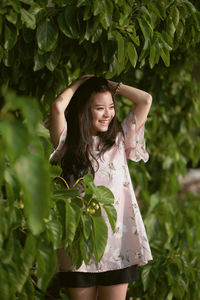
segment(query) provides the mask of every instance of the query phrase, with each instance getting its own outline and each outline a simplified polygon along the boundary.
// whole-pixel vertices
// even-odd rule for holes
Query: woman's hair
[[[96,161],[98,167],[97,161],[91,152],[92,138],[92,115],[91,111],[92,95],[96,93],[103,93],[111,90],[106,79],[94,76],[85,81],[77,90],[74,94],[68,106],[66,115],[68,130],[67,128],[66,151],[64,156],[61,161],[62,175],[67,181],[71,185],[79,178],[90,172],[94,175],[95,171],[91,161],[91,158]],[[116,116],[114,116],[106,132],[99,132],[98,134],[101,144],[99,156],[101,156],[115,143],[115,139],[118,131],[117,126],[117,121]],[[114,96],[113,101],[114,103]]]

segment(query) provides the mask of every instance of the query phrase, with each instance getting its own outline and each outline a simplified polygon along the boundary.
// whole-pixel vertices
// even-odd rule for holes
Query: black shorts
[[[59,282],[60,287],[67,288],[72,287],[70,288],[87,287],[105,285],[105,286],[118,284],[125,283],[129,283],[134,281],[139,280],[139,273],[137,265],[134,265],[129,267],[117,270],[113,270],[104,272],[92,273],[86,272],[88,273],[82,272],[61,272],[57,273],[57,278]]]

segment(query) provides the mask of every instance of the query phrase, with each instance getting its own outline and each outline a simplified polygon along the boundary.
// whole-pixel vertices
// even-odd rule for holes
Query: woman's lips
[[[102,120],[98,122],[102,124],[100,125],[105,125],[105,126],[109,125],[110,121],[109,121]]]

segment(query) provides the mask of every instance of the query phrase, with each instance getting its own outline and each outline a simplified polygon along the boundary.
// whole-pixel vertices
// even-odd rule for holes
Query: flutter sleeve
[[[133,160],[133,161],[137,162],[141,160],[145,162],[147,162],[149,158],[149,154],[146,150],[146,145],[144,135],[145,122],[138,130],[137,121],[137,119],[135,114],[134,111],[131,111],[122,123],[122,127],[124,135],[124,139],[125,149],[127,159]]]
[[[60,162],[66,150],[66,145],[65,143],[67,135],[67,123],[66,121],[62,132],[59,139],[59,143],[57,147],[58,148],[52,148],[52,153],[50,155],[49,161],[52,163]],[[43,123],[44,126],[48,129],[49,129],[49,118],[47,118]]]

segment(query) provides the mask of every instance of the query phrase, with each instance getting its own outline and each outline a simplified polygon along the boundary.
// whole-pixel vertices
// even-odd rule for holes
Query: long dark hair
[[[94,175],[95,171],[91,161],[91,157],[97,162],[95,157],[92,155],[90,146],[92,145],[92,124],[91,101],[91,96],[95,93],[112,92],[108,84],[107,80],[101,77],[96,77],[94,76],[85,81],[77,90],[74,94],[70,102],[66,111],[67,127],[66,152],[61,162],[62,171],[62,175],[67,181],[71,185],[79,178],[90,172]],[[116,116],[114,116],[106,132],[99,132],[98,134],[101,144],[99,156],[101,157],[104,153],[114,145],[118,129]],[[114,96],[113,101],[114,103]]]

